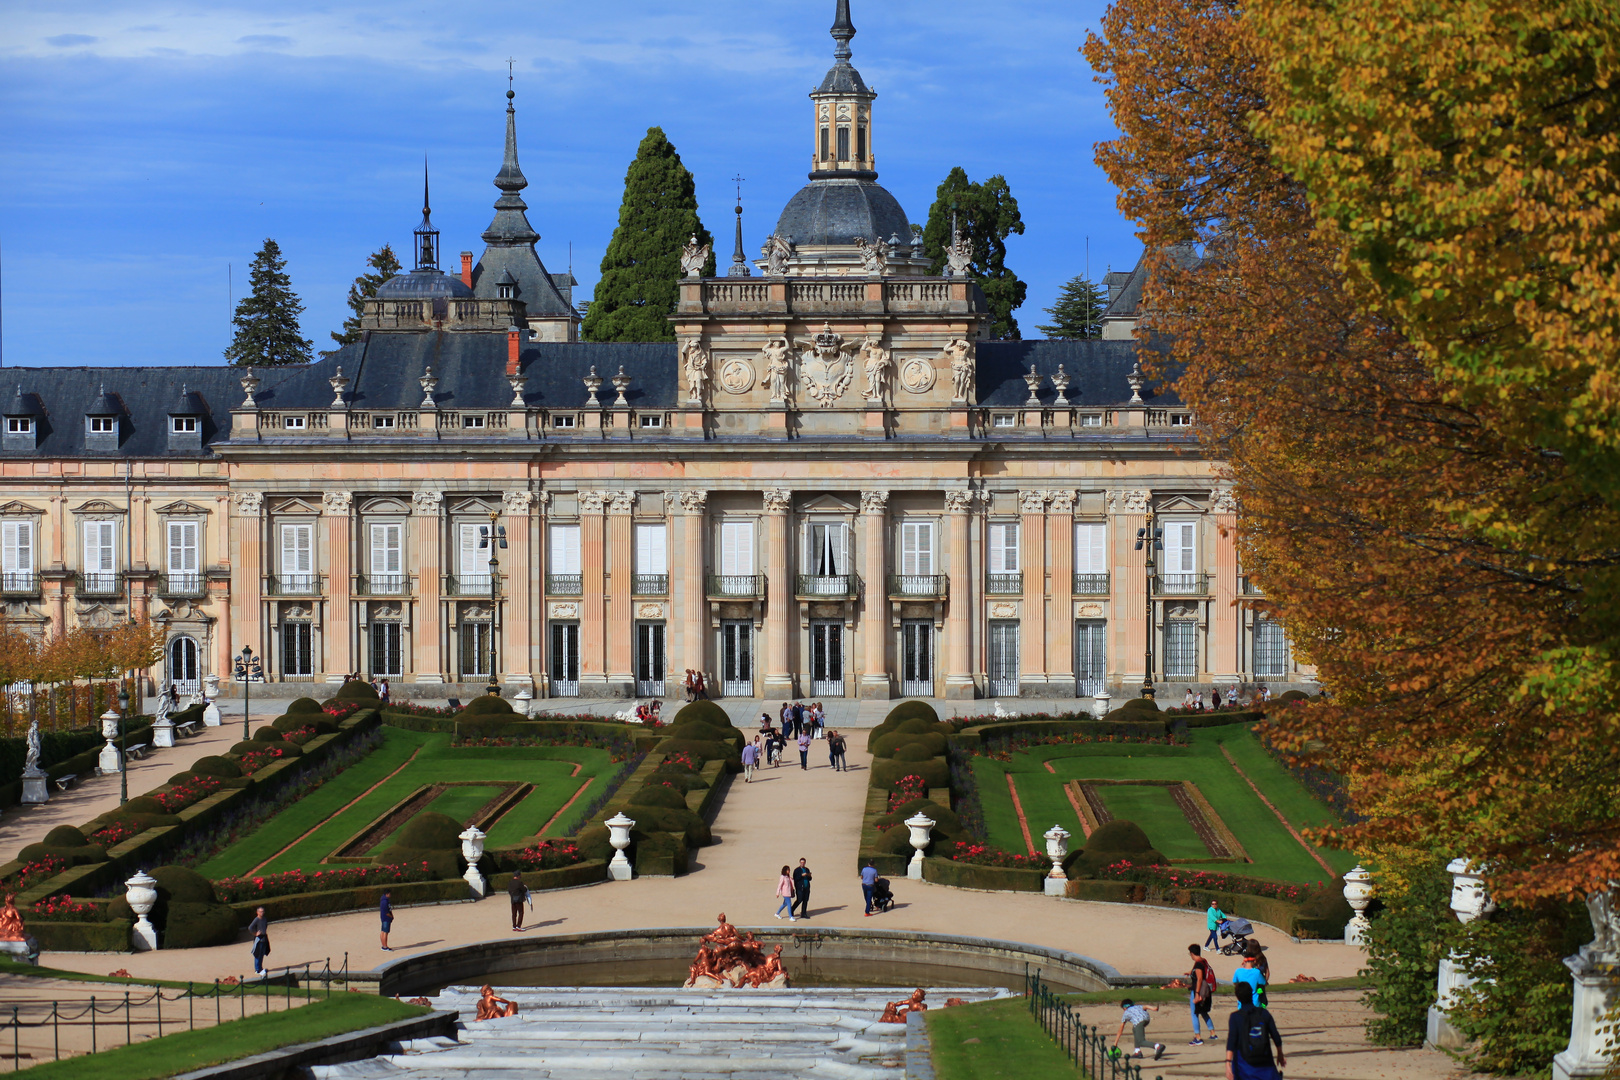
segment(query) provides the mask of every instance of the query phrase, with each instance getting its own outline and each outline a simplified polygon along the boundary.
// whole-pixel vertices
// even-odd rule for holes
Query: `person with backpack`
[[[1200,946],[1193,944],[1188,946],[1188,951],[1194,962],[1190,974],[1191,986],[1189,996],[1193,1030],[1193,1037],[1189,1045],[1200,1046],[1205,1044],[1201,1036],[1200,1017],[1212,1041],[1215,1036],[1215,1026],[1211,1018],[1211,1011],[1217,980],[1213,968],[1202,956]]]
[[[1234,984],[1240,1008],[1230,1016],[1225,1051],[1227,1080],[1281,1080],[1280,1068],[1287,1066],[1283,1044],[1274,1019],[1269,1011],[1254,1004],[1252,985],[1246,982]],[[1272,1052],[1273,1043],[1276,1048],[1275,1058]]]

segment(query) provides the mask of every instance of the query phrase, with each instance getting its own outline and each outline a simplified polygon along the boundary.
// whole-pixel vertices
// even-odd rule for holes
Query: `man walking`
[[[391,904],[391,894],[389,890],[384,890],[381,897],[379,906],[380,922],[380,935],[381,947],[383,951],[392,951],[388,943],[388,939],[393,919],[393,914]]]
[[[759,759],[760,747],[760,738],[757,734],[752,742],[744,745],[741,754],[741,762],[745,778],[745,783],[751,783],[752,778]]]
[[[870,858],[861,870],[859,875],[865,902],[865,916],[870,917],[873,913],[873,896],[878,873]]]
[[[847,765],[845,759],[846,742],[844,737],[838,730],[832,730],[828,733],[827,740],[829,751],[830,763],[836,771],[847,771]]]
[[[812,741],[808,732],[801,731],[798,737],[797,742],[801,763],[801,770],[808,770],[808,755],[810,746]]]
[[[268,936],[268,922],[264,906],[256,909],[255,918],[251,921],[248,928],[252,938],[252,955],[255,974],[263,974],[263,960],[271,952]]]
[[[509,882],[507,889],[511,906],[512,931],[521,931],[523,922],[524,904],[527,899],[529,891],[522,880],[521,872],[514,872]]]
[[[799,915],[804,918],[809,919],[808,907],[812,878],[812,873],[808,868],[805,859],[801,858],[792,875]]]

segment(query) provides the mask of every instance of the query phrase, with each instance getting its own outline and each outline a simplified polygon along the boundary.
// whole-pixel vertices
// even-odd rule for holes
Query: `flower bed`
[[[899,807],[915,799],[928,796],[928,788],[922,777],[912,774],[902,778],[890,792],[888,798],[888,812],[892,813]]]
[[[212,776],[200,775],[187,782],[170,786],[169,790],[156,792],[153,797],[167,813],[174,813],[201,800],[219,789],[223,783],[222,779]],[[119,825],[128,825],[126,821]]]
[[[566,840],[543,840],[517,854],[516,861],[525,870],[548,870],[569,866],[584,861],[584,855],[574,842]]]
[[[362,707],[362,703],[358,701],[335,701],[322,706],[322,712],[338,721],[346,719],[355,714]]]
[[[262,751],[250,751],[242,754],[238,760],[238,764],[245,776],[250,776],[261,769],[282,759],[284,754],[281,749],[273,747]]]
[[[216,893],[223,903],[249,902],[280,896],[433,880],[435,876],[425,861],[420,863],[373,866],[359,866],[309,873],[299,870],[275,874],[220,879],[214,883]]]
[[[1043,857],[1014,853],[992,848],[978,841],[953,844],[949,850],[943,850],[947,845],[940,845],[942,850],[936,852],[953,861],[972,865],[1028,869],[1047,869],[1050,865],[1050,860]]]
[[[125,820],[116,822],[88,834],[87,838],[91,843],[109,849],[137,834],[141,830],[141,826],[131,821]]]
[[[701,771],[702,762],[694,759],[688,752],[682,750],[667,754],[657,768],[657,771],[677,771],[689,773],[697,773]]]
[[[296,745],[302,746],[318,734],[318,729],[313,725],[306,725],[282,733],[283,739]]]
[[[17,870],[0,881],[0,888],[9,893],[19,893],[66,870],[68,865],[66,860],[57,856],[46,856],[25,864]]]
[[[1302,902],[1311,887],[1221,873],[1164,866],[1138,866],[1125,859],[1098,869],[1096,876],[1099,880],[1132,881],[1167,889],[1246,894],[1295,903]]]
[[[30,921],[68,921],[87,922],[100,921],[103,917],[103,913],[99,907],[93,903],[75,900],[66,893],[37,901],[30,908]]]

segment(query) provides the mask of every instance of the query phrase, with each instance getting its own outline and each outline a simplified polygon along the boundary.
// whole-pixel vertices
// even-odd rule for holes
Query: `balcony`
[[[987,575],[985,592],[989,595],[1021,595],[1023,591],[1023,574],[1019,573],[992,573]]]
[[[795,594],[798,599],[852,599],[858,594],[859,578],[855,575],[813,575],[801,574],[796,576]]]
[[[75,586],[77,594],[84,597],[115,597],[122,594],[122,575],[116,572],[80,572],[75,575]]]
[[[669,579],[667,574],[633,574],[632,579],[632,594],[636,596],[667,596],[669,589]]]
[[[488,598],[492,595],[501,596],[501,575],[479,574],[469,575],[444,575],[444,595],[456,597]]]
[[[1265,596],[1264,592],[1258,584],[1251,578],[1245,575],[1241,579],[1241,591],[1244,596]]]
[[[4,571],[0,576],[0,596],[31,597],[40,595],[40,581],[38,575],[30,571]]]
[[[1074,573],[1073,578],[1073,587],[1072,591],[1074,595],[1108,595],[1110,591],[1109,573]]]
[[[707,580],[707,594],[710,598],[725,599],[757,599],[765,597],[766,583],[764,575],[710,575]]]
[[[414,592],[414,578],[409,575],[393,573],[367,575],[355,575],[353,579],[353,594],[358,597],[394,597],[410,595]]]
[[[1153,580],[1153,591],[1155,596],[1209,596],[1209,574],[1193,574],[1176,574],[1158,575]]]
[[[205,575],[195,572],[179,572],[162,575],[159,581],[158,595],[162,598],[198,598],[206,595],[207,587]]]
[[[546,593],[550,596],[581,596],[583,588],[583,579],[581,574],[549,574],[546,579]]]
[[[911,599],[943,599],[948,593],[948,575],[890,575],[888,589],[890,598]]]
[[[268,596],[311,596],[322,595],[324,591],[324,576],[316,574],[289,574],[266,577],[264,593]]]

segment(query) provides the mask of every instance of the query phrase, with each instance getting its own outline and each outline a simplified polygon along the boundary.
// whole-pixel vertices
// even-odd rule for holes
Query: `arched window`
[[[200,678],[200,652],[196,641],[188,636],[178,636],[171,641],[168,647],[167,681],[175,685],[179,693],[193,693],[198,689]]]

